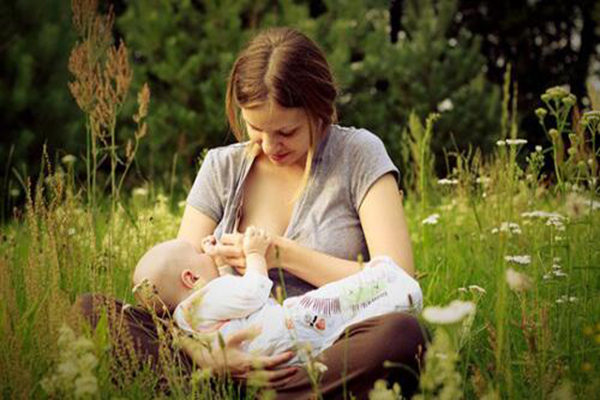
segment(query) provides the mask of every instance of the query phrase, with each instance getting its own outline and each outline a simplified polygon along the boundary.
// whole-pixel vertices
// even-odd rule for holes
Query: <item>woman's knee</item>
[[[77,296],[76,300],[71,309],[71,314],[73,318],[82,319],[88,323],[89,323],[92,328],[95,328],[101,316],[102,307],[107,303],[107,297],[101,294],[85,293]]]
[[[375,333],[376,337],[374,343],[380,343],[379,348],[383,357],[387,360],[392,362],[406,364],[415,366],[421,363],[427,342],[425,329],[414,315],[407,313],[392,313],[382,317],[378,328]]]

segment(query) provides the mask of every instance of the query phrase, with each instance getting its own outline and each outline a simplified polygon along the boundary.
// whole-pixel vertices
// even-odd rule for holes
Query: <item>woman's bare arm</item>
[[[359,209],[359,216],[371,258],[380,255],[386,255],[390,257],[410,275],[414,276],[413,256],[407,226],[405,220],[401,196],[394,178],[392,174],[386,174],[374,183],[368,191]],[[328,255],[299,245],[292,240],[281,237],[275,237],[268,254],[269,268],[280,267],[296,276],[318,287],[330,282],[344,278],[359,271],[361,267],[357,261],[350,261]],[[220,246],[219,253],[226,257],[232,266],[243,269],[244,265],[240,247],[234,243],[240,239],[231,237],[223,241],[225,245]],[[273,247],[279,247],[277,252]]]
[[[198,252],[202,252],[202,239],[212,234],[218,224],[214,220],[188,204],[186,205],[178,233],[177,238],[186,240],[188,242],[193,245]]]

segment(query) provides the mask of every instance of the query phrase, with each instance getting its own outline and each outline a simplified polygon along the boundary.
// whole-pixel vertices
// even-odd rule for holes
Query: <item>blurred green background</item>
[[[232,143],[223,108],[226,79],[237,52],[258,29],[276,25],[295,26],[317,41],[326,52],[341,90],[338,105],[341,124],[367,128],[380,136],[400,169],[411,168],[403,143],[408,116],[413,110],[423,119],[429,112],[441,112],[432,143],[438,160],[437,171],[441,176],[447,173],[442,149],[466,149],[470,144],[488,152],[500,135],[502,81],[508,64],[512,65],[512,80],[518,84],[519,136],[529,139],[529,148],[546,142],[533,111],[541,104],[539,96],[548,86],[567,85],[583,107],[590,107],[586,92],[586,80],[597,86],[600,69],[600,3],[592,0],[557,1],[391,0],[352,1],[348,0],[211,0],[123,0],[111,2],[116,16],[114,39],[126,41],[134,74],[134,83],[116,135],[131,135],[136,92],[145,81],[150,85],[149,135],[144,139],[127,182],[129,188],[147,183],[173,186],[183,194],[193,179],[201,149]],[[0,145],[2,204],[13,204],[23,198],[24,177],[38,173],[44,143],[53,161],[68,153],[79,159],[75,166],[81,177],[84,172],[85,140],[84,119],[66,85],[72,79],[67,68],[69,54],[77,39],[71,24],[70,1],[63,0],[2,2],[0,40]],[[107,12],[108,2],[100,1],[100,9]]]

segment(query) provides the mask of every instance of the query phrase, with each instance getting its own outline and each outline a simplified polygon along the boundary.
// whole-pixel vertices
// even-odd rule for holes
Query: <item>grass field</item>
[[[411,170],[403,171],[407,195],[405,205],[419,279],[424,292],[425,311],[419,316],[434,334],[427,355],[427,368],[422,374],[420,399],[554,399],[595,398],[600,390],[600,237],[599,158],[600,111],[580,112],[574,109],[577,100],[563,88],[552,88],[541,96],[544,106],[535,111],[552,145],[526,152],[524,140],[518,138],[515,96],[509,93],[510,77],[507,73],[497,152],[484,158],[478,151],[446,153],[454,166],[442,180],[434,177],[431,149],[434,115],[423,124],[412,115],[402,145],[410,159]],[[157,384],[169,388],[165,397],[211,399],[238,398],[236,387],[225,377],[213,378],[209,371],[198,371],[190,378],[183,375],[176,360],[163,353],[160,361],[166,373],[161,378],[151,371],[134,367],[128,353],[113,352],[104,318],[94,332],[75,322],[70,308],[79,294],[94,292],[133,302],[130,280],[136,261],[153,243],[176,236],[183,207],[172,195],[173,183],[165,190],[153,187],[124,191],[126,176],[147,131],[146,121],[150,93],[147,85],[139,92],[135,134],[125,143],[117,142],[116,122],[132,77],[125,46],[111,47],[111,24],[100,38],[86,38],[74,48],[70,67],[75,79],[69,88],[86,117],[86,154],[80,160],[68,155],[56,166],[46,161],[41,179],[33,186],[21,181],[27,199],[10,222],[0,226],[0,392],[3,398],[154,398]],[[109,67],[86,64],[92,44],[107,52]],[[372,393],[372,399],[397,399],[399,390],[378,384]],[[246,398],[271,397],[270,391],[261,392],[260,379],[252,381]],[[76,180],[73,162],[85,163],[85,181]],[[591,108],[600,110],[600,96],[590,93]],[[309,363],[311,375],[318,382],[318,368]]]
[[[561,184],[548,185],[540,172],[543,152],[555,153],[555,149],[538,149],[529,156],[527,166],[519,169],[515,161],[522,143],[509,140],[499,143],[497,155],[483,163],[475,157],[465,157],[451,176],[440,180],[422,176],[417,177],[421,191],[405,203],[419,277],[424,293],[426,311],[421,317],[435,334],[428,356],[428,368],[422,377],[422,398],[594,398],[600,387],[598,376],[600,343],[600,203],[595,192],[597,161],[591,158],[586,171],[577,169],[569,174],[568,160],[563,162]],[[92,208],[82,186],[76,183],[65,165],[29,191],[32,195],[13,221],[1,228],[0,257],[0,382],[2,397],[56,397],[147,398],[158,378],[148,370],[131,379],[122,363],[109,352],[110,342],[102,324],[96,333],[66,328],[72,304],[79,293],[102,292],[133,303],[129,278],[136,261],[145,250],[158,241],[175,236],[183,208],[156,190],[138,190],[115,201],[100,197]],[[171,363],[167,380],[174,398],[235,398],[235,388],[223,378],[210,385],[208,374],[200,372],[186,380]],[[395,391],[379,385],[372,398],[394,398]],[[447,305],[454,300],[464,301],[441,310],[430,307]]]

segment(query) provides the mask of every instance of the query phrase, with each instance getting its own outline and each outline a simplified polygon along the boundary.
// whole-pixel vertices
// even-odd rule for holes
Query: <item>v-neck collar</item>
[[[288,224],[284,232],[283,237],[290,238],[297,219],[304,204],[307,194],[310,189],[310,180],[314,179],[318,168],[321,163],[321,156],[332,131],[331,124],[316,150],[313,159],[309,180],[301,195],[294,203]],[[233,227],[233,232],[239,232],[239,225],[243,216],[244,189],[248,175],[258,155],[254,155],[245,159],[244,167],[241,172],[240,183],[235,194],[235,217]]]

